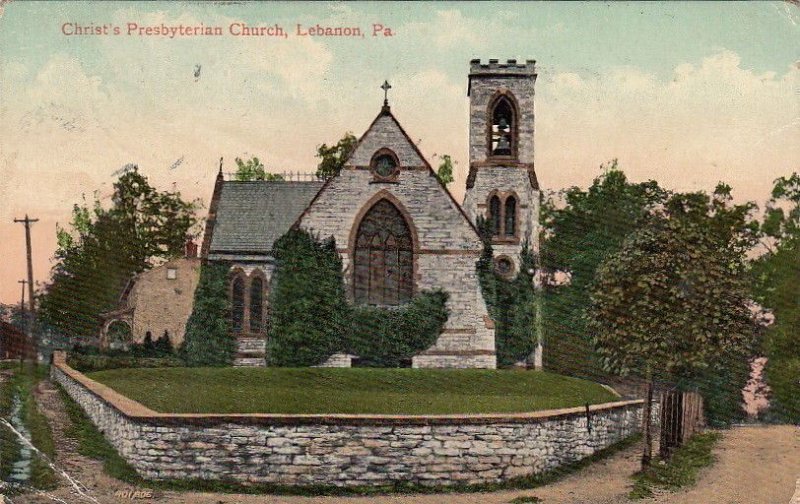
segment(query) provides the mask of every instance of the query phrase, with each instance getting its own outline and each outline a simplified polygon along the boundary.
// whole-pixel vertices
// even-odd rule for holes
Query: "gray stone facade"
[[[469,149],[470,169],[463,208],[436,178],[432,168],[385,104],[346,162],[342,171],[319,187],[320,182],[229,182],[219,174],[210,207],[203,249],[208,259],[233,261],[232,272],[241,269],[249,276],[254,267],[264,269],[267,282],[271,277],[271,245],[294,224],[314,232],[323,238],[334,237],[343,260],[344,274],[351,301],[365,302],[355,297],[355,241],[361,219],[378,202],[386,198],[403,216],[413,236],[413,274],[409,272],[404,254],[402,276],[403,302],[409,298],[407,277],[412,277],[412,295],[424,290],[441,289],[449,292],[449,320],[435,345],[411,359],[414,367],[496,368],[495,332],[479,287],[476,264],[483,247],[476,228],[478,216],[487,216],[489,200],[495,194],[505,202],[514,199],[514,232],[500,235],[493,242],[496,264],[509,265],[508,277],[518,272],[520,251],[526,242],[534,253],[538,253],[539,190],[534,170],[534,84],[536,76],[534,61],[517,64],[513,59],[502,65],[493,59],[487,64],[472,60],[469,77],[470,115],[469,124]],[[513,106],[513,153],[501,156],[491,153],[492,113],[501,98]],[[384,154],[392,157],[398,171],[382,176],[373,166]],[[236,364],[254,364],[246,349],[254,345],[242,342]],[[396,281],[386,269],[383,276]]]
[[[464,209],[474,223],[479,216],[489,219],[489,199],[496,194],[503,200],[512,194],[517,200],[517,231],[513,237],[500,237],[492,241],[495,258],[506,257],[514,264],[514,274],[519,267],[519,255],[525,242],[534,254],[538,253],[538,241],[539,189],[534,169],[534,84],[536,79],[535,62],[530,60],[522,64],[510,59],[506,64],[490,59],[488,64],[483,64],[478,60],[473,60],[470,67],[469,86],[470,109],[469,154],[470,168],[464,202]],[[513,133],[515,146],[513,156],[492,156],[490,135],[492,108],[496,98],[504,96],[516,105],[516,123]]]
[[[153,480],[182,479],[224,480],[247,484],[362,486],[381,486],[399,482],[430,486],[493,483],[549,471],[591,455],[638,432],[641,424],[642,401],[630,401],[592,406],[588,413],[582,408],[523,414],[407,417],[372,415],[175,415],[155,413],[128,399],[118,396],[65,365],[62,356],[51,369],[51,375],[81,407],[119,453],[142,477]]]
[[[195,257],[185,257],[170,260],[163,264],[138,274],[131,279],[122,296],[119,308],[104,315],[104,321],[101,333],[101,344],[105,347],[109,346],[108,329],[112,323],[121,321],[131,326],[132,342],[141,344],[149,332],[153,342],[166,333],[175,349],[183,342],[186,323],[192,311],[195,290],[199,281],[200,259]]]
[[[413,286],[414,292],[443,288],[450,296],[447,305],[449,317],[443,332],[434,346],[412,359],[412,367],[467,367],[496,368],[494,332],[478,283],[476,263],[483,246],[474,227],[444,186],[439,181],[389,111],[385,109],[372,124],[340,174],[329,180],[299,220],[299,225],[324,237],[333,236],[343,260],[344,274],[351,298],[354,273],[352,263],[355,234],[361,217],[379,200],[388,199],[405,217],[413,235]],[[369,168],[371,157],[382,149],[389,149],[397,155],[400,167],[397,177],[390,181],[379,180]]]

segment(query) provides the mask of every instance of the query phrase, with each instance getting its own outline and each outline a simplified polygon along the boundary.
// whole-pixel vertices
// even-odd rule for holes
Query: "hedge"
[[[425,350],[435,343],[448,318],[446,306],[448,294],[441,290],[429,292],[423,292],[406,305],[396,308],[383,308],[363,306],[352,308],[352,328],[348,334],[345,346],[347,352],[359,356],[359,366],[376,367],[400,367],[406,365],[411,357]]]
[[[200,277],[194,296],[193,310],[186,324],[184,341],[179,350],[179,355],[191,366],[227,366],[233,363],[237,345],[231,334],[230,319],[230,305],[227,292],[229,263],[204,263],[201,268]]]

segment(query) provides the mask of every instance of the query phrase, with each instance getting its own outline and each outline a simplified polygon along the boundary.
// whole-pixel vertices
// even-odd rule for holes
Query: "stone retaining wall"
[[[544,472],[588,456],[630,436],[640,429],[642,400],[590,406],[588,416],[585,407],[520,414],[404,416],[374,415],[206,415],[157,413],[66,366],[62,355],[57,355],[50,374],[83,409],[121,455],[145,479],[185,479],[232,480],[245,484],[377,486],[401,482],[431,486],[491,483]]]

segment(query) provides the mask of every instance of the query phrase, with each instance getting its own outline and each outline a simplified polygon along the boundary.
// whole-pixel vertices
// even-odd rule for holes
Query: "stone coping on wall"
[[[225,424],[254,425],[329,425],[402,426],[444,425],[526,424],[587,415],[587,406],[514,413],[415,415],[359,414],[281,414],[259,413],[225,414],[165,413],[155,411],[117,392],[111,388],[90,378],[66,364],[66,354],[62,350],[53,353],[53,365],[102,401],[133,421],[155,426],[184,425],[211,426]],[[642,399],[588,405],[588,415],[629,407],[639,406],[645,403]]]

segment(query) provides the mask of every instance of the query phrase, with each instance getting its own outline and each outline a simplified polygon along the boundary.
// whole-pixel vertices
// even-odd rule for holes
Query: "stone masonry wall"
[[[145,339],[146,333],[150,332],[153,340],[159,339],[166,330],[172,344],[176,348],[183,342],[186,322],[191,314],[195,290],[199,281],[200,258],[181,258],[171,260],[160,266],[137,275],[131,294],[130,302],[134,309],[132,333],[134,341],[140,343]],[[171,279],[166,276],[169,269],[175,269],[175,278]]]
[[[51,375],[83,409],[116,449],[144,478],[157,480],[170,479],[232,480],[244,484],[378,486],[401,482],[430,486],[493,483],[552,470],[564,464],[577,461],[628,437],[638,431],[641,424],[642,401],[630,401],[591,406],[588,418],[584,408],[522,414],[457,416],[313,415],[185,415],[156,413],[71,369],[57,354]]]
[[[381,198],[387,197],[408,215],[409,224],[416,236],[414,282],[416,291],[440,288],[451,294],[447,305],[450,315],[444,330],[434,346],[412,359],[413,367],[469,367],[496,368],[494,330],[488,320],[488,311],[479,290],[476,266],[482,247],[479,237],[456,203],[426,167],[406,168],[407,164],[422,163],[391,117],[382,116],[374,125],[351,159],[352,166],[345,167],[339,175],[329,181],[301,218],[300,225],[324,237],[333,236],[342,256],[345,278],[349,288],[352,283],[350,241],[360,215]],[[377,182],[369,170],[354,167],[368,162],[374,150],[389,147],[400,157],[401,170],[395,182]]]

